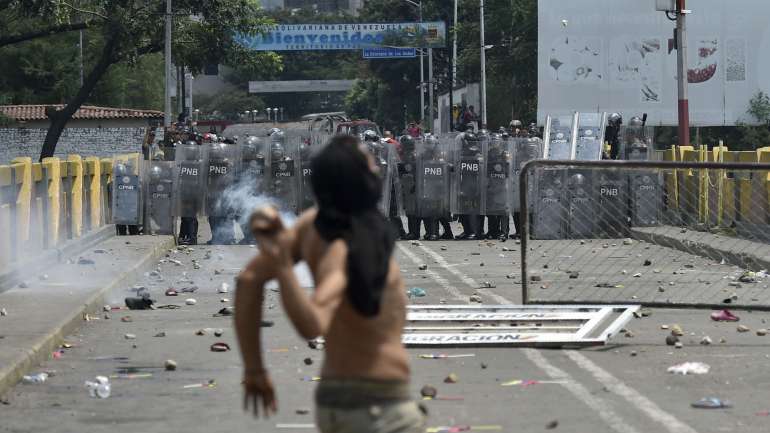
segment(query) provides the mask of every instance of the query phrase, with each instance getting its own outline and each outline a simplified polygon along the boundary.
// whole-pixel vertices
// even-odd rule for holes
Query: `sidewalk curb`
[[[638,229],[631,229],[631,236],[638,240],[661,246],[666,247],[718,261],[724,260],[726,263],[756,272],[757,271],[770,269],[770,256],[766,257],[751,253],[751,249],[745,249],[732,251],[725,248],[720,248],[717,241],[711,244],[706,242],[683,239],[679,239],[674,236],[666,234],[653,233]],[[767,247],[767,245],[743,239],[735,239],[746,243],[748,245],[756,245],[755,251],[762,247]]]
[[[0,368],[0,397],[16,385],[25,373],[49,358],[51,353],[58,348],[66,336],[72,333],[81,326],[84,313],[101,311],[106,295],[115,288],[134,278],[136,274],[149,266],[167,251],[176,245],[173,237],[169,236],[153,246],[151,250],[146,253],[132,266],[116,276],[113,280],[90,296],[84,303],[69,314],[47,334],[35,341],[31,348],[20,353],[18,357],[5,367]]]

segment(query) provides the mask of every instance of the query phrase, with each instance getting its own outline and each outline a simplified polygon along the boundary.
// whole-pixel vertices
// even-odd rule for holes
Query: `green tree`
[[[0,37],[0,47],[35,40],[53,34],[63,34],[76,29],[87,28],[96,50],[82,84],[74,94],[66,98],[66,105],[60,110],[53,110],[48,113],[51,123],[44,142],[41,158],[53,155],[57,141],[70,118],[92,96],[103,79],[117,65],[140,66],[143,57],[162,51],[165,19],[165,0],[85,0],[76,6],[64,0],[41,2],[29,0],[0,0],[0,6],[4,6],[0,15],[0,29],[7,31],[8,36]],[[280,64],[280,58],[275,53],[261,53],[248,50],[237,44],[232,37],[237,33],[256,34],[260,26],[268,23],[255,0],[185,0],[174,2],[173,50],[175,63],[186,66],[196,73],[210,63],[247,64],[261,71],[271,71]],[[100,90],[106,95],[117,90],[106,86]]]

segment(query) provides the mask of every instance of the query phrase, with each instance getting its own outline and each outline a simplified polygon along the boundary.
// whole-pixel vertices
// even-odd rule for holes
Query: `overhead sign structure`
[[[662,12],[656,11],[656,2],[633,0],[538,0],[538,124],[544,124],[547,115],[569,115],[576,111],[587,112],[617,112],[628,118],[648,113],[647,125],[677,125],[677,55],[673,38],[674,23]],[[747,112],[751,98],[761,91],[770,92],[770,29],[767,18],[770,14],[770,3],[766,0],[699,0],[691,5],[692,12],[688,17],[688,87],[691,124],[695,126],[717,126],[756,122]]]
[[[296,80],[292,81],[249,81],[249,93],[291,93],[314,92],[346,92],[354,86],[356,80]]]
[[[261,34],[257,35],[238,34],[234,37],[236,42],[249,49],[260,51],[332,50],[358,50],[381,47],[442,48],[446,46],[446,27],[444,22],[385,23],[308,24],[279,24],[262,28]]]
[[[416,57],[416,48],[402,48],[385,47],[381,48],[363,48],[363,59],[383,59],[406,58],[412,58]]]

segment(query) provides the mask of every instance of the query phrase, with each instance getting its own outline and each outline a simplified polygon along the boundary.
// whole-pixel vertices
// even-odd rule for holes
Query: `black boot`
[[[407,229],[408,231],[406,239],[409,240],[418,240],[420,237],[420,219],[414,216],[407,216]]]

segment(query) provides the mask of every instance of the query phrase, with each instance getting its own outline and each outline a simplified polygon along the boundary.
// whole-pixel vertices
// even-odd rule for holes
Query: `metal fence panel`
[[[532,161],[524,167],[520,180],[521,207],[529,206],[533,200],[532,213],[522,213],[521,267],[524,303],[635,304],[664,307],[743,308],[770,310],[770,279],[766,272],[770,267],[770,164],[725,162],[697,162],[686,148],[677,162],[655,161]],[[566,179],[556,193],[552,179]],[[724,154],[722,161],[732,157]]]

